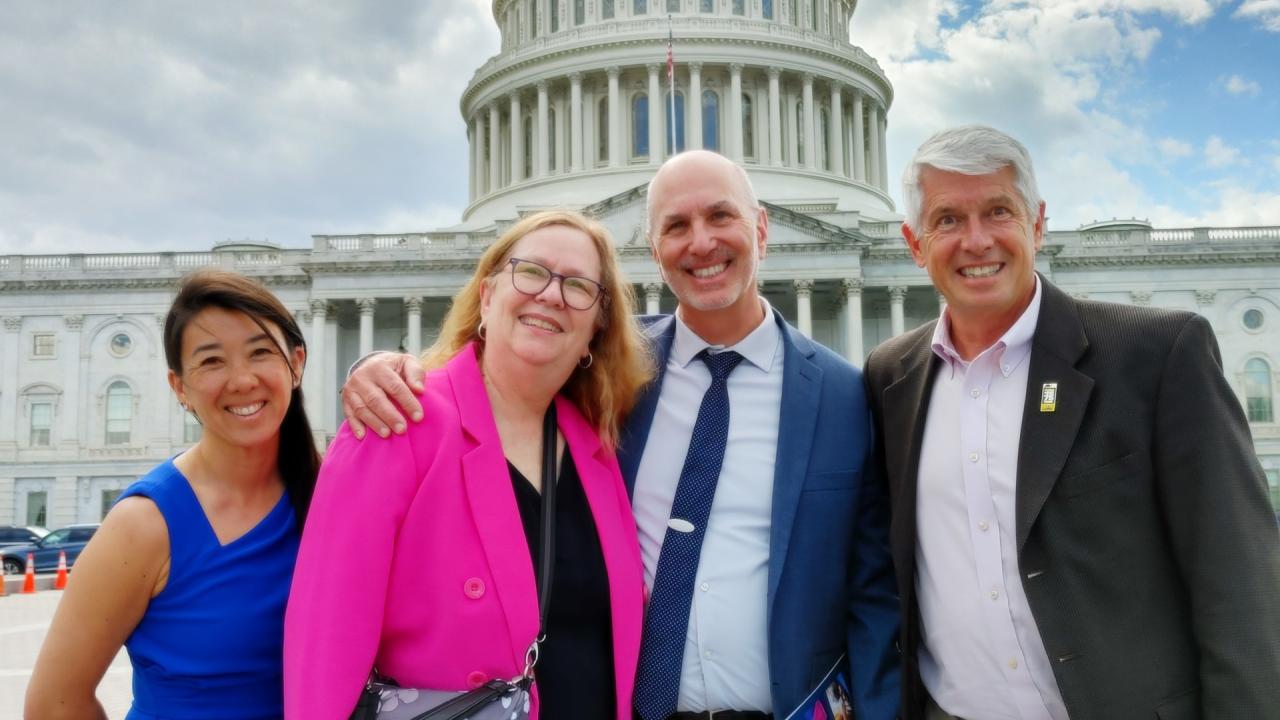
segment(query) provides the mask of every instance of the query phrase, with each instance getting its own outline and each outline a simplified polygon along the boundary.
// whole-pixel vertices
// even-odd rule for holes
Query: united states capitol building
[[[341,420],[338,391],[349,364],[370,349],[418,351],[432,341],[452,295],[467,278],[482,250],[522,214],[552,206],[583,208],[609,226],[642,306],[650,312],[673,310],[675,300],[661,282],[642,233],[646,182],[672,150],[707,147],[745,164],[770,216],[770,254],[760,270],[763,295],[801,330],[858,363],[876,343],[938,316],[942,301],[906,251],[888,186],[901,170],[886,168],[885,137],[894,89],[874,58],[848,41],[855,0],[494,0],[493,13],[502,34],[501,51],[477,70],[459,102],[469,141],[469,202],[458,226],[405,234],[313,235],[310,247],[284,247],[265,242],[222,242],[206,252],[0,256],[0,524],[57,526],[100,519],[123,486],[199,438],[200,426],[180,409],[166,383],[161,334],[163,319],[180,276],[210,264],[261,278],[296,313],[310,346],[305,388],[310,416],[322,442],[333,435]],[[1142,220],[1115,220],[1050,231],[1036,265],[1056,284],[1079,297],[1192,310],[1207,316],[1217,331],[1226,375],[1245,408],[1275,502],[1280,503],[1280,227],[1155,228]],[[667,79],[668,14],[676,41],[674,101]]]

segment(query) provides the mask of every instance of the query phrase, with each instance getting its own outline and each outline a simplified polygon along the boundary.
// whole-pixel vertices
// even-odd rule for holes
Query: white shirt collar
[[[687,367],[704,348],[711,348],[712,353],[730,350],[738,352],[748,362],[767,373],[771,371],[780,337],[780,330],[774,318],[771,306],[764,298],[759,297],[764,314],[763,320],[752,332],[732,346],[714,345],[701,338],[683,321],[678,312],[675,315],[676,328],[670,356],[683,367]]]
[[[1042,294],[1039,276],[1035,274],[1035,289],[1029,305],[1010,328],[991,346],[983,350],[975,359],[994,351],[1002,373],[1006,378],[1029,355],[1033,336],[1037,327]],[[953,373],[960,369],[966,369],[972,361],[965,361],[955,348],[951,335],[950,311],[948,307],[936,324],[931,346],[933,352],[945,362]]]

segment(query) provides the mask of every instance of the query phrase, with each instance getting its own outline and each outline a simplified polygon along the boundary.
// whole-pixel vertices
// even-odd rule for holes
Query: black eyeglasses
[[[556,279],[560,279],[560,288],[563,301],[568,307],[579,310],[589,310],[599,301],[604,305],[607,304],[607,292],[602,284],[588,278],[560,274],[536,262],[513,257],[509,259],[513,288],[526,295],[539,295]]]

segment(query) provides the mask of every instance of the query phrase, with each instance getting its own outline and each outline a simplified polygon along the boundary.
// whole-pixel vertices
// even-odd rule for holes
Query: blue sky
[[[382,0],[378,3],[232,0],[219,3],[71,0],[54,4],[0,0],[0,217],[0,253],[108,252],[205,249],[225,239],[266,239],[288,247],[308,246],[311,234],[424,231],[457,223],[465,202],[465,133],[456,101],[475,68],[498,50],[490,0]],[[1101,218],[1141,216],[1163,226],[1280,224],[1280,0],[860,0],[850,28],[851,40],[879,58],[897,93],[889,115],[889,166],[894,180],[915,146],[941,126],[984,121],[1012,132],[1031,148],[1053,228],[1066,229]]]

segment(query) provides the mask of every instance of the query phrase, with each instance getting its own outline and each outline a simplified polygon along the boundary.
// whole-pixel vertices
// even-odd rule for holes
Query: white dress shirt
[[[735,350],[745,358],[727,378],[730,412],[726,450],[701,551],[690,613],[677,710],[693,712],[724,709],[772,711],[768,665],[766,606],[773,483],[783,377],[783,343],[771,309],[762,299],[766,318],[742,341],[728,348],[711,345],[699,337],[677,316],[675,334],[652,424],[637,473],[633,497],[647,588],[651,590],[676,490],[702,398],[712,382],[709,369],[695,356],[706,347]]]
[[[947,314],[937,323],[932,349],[944,361],[932,391],[921,450],[917,502],[916,588],[923,627],[919,658],[921,678],[939,707],[956,716],[986,720],[1068,720],[1045,648],[1022,587],[1017,558],[1015,511],[1017,461],[1032,342],[1041,299],[1039,278],[1031,304],[1000,340],[967,363],[954,349]]]

